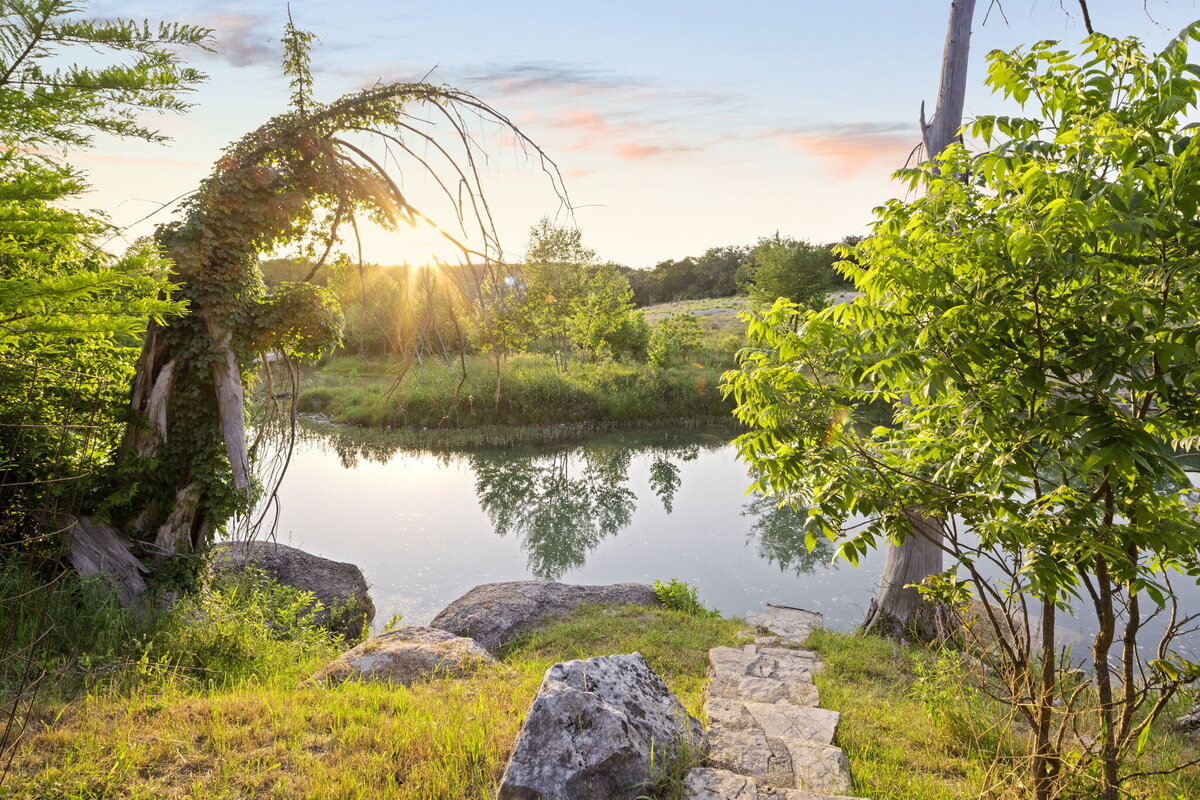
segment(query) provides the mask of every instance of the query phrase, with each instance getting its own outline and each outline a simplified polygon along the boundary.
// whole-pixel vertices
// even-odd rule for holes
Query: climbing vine
[[[479,280],[487,280],[499,250],[474,161],[474,146],[465,121],[470,117],[506,127],[538,159],[565,200],[556,168],[508,119],[472,95],[448,87],[417,83],[383,85],[347,95],[325,106],[313,101],[308,49],[313,37],[289,24],[284,39],[286,72],[292,79],[292,108],[231,145],[184,206],[179,220],[160,227],[154,239],[174,264],[172,279],[189,312],[168,326],[150,326],[133,387],[133,415],[124,443],[112,493],[101,514],[138,541],[142,554],[161,564],[201,548],[231,515],[248,510],[261,488],[254,485],[246,442],[244,397],[255,361],[276,350],[287,359],[315,357],[340,343],[342,316],[333,294],[306,281],[265,289],[259,267],[259,256],[298,243],[316,257],[312,276],[323,266],[347,226],[357,235],[359,217],[390,227],[431,220],[409,202],[386,165],[406,156],[409,164],[433,174],[456,210],[459,236],[434,225],[468,260],[482,263]],[[450,150],[405,109],[420,104],[450,126],[461,147]],[[388,149],[389,159],[377,159],[356,141],[366,138]],[[440,161],[418,158],[410,143],[426,144]],[[468,230],[482,245],[467,247]]]

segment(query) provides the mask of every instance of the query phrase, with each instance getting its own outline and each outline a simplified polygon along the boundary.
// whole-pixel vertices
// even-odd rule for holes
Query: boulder
[[[211,556],[212,569],[216,575],[238,575],[250,567],[260,570],[278,583],[312,593],[322,606],[315,616],[319,623],[351,640],[359,640],[364,625],[369,625],[375,617],[375,608],[361,570],[353,564],[326,559],[289,546],[267,541],[221,542],[214,545]]]
[[[349,680],[364,682],[383,682],[406,685],[436,677],[462,677],[472,673],[484,665],[497,663],[491,654],[470,639],[455,636],[445,631],[421,626],[405,626],[374,636],[344,653],[313,676],[315,682],[336,684]]]
[[[453,602],[435,616],[429,625],[462,636],[469,636],[494,653],[517,636],[537,629],[556,619],[565,617],[578,606],[591,604],[610,605],[659,605],[660,601],[651,586],[634,583],[606,585],[571,585],[553,582],[522,581],[478,585]]]
[[[1185,732],[1195,732],[1200,730],[1200,704],[1196,704],[1190,708],[1188,712],[1176,718],[1174,727],[1176,731]]]
[[[644,783],[650,780],[651,749],[657,764],[666,763],[680,747],[704,748],[704,731],[699,721],[690,715],[638,652],[556,664],[548,670],[521,730],[498,790],[498,800],[632,800],[645,792]]]

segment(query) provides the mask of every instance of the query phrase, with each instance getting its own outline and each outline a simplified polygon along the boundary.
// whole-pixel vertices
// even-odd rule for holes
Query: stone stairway
[[[685,784],[684,800],[845,800],[852,787],[849,764],[842,750],[833,744],[840,715],[834,711],[819,708],[819,697],[811,676],[822,668],[814,652],[788,646],[801,645],[815,627],[820,627],[823,618],[818,613],[768,604],[763,611],[745,615],[748,623],[771,633],[740,649],[721,647],[709,650],[710,678],[704,710],[710,721],[708,766],[691,770]]]

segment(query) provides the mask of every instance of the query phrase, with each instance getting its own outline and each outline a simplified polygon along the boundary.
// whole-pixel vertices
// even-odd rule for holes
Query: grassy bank
[[[465,379],[462,365],[433,360],[411,368],[397,386],[396,378],[402,371],[400,361],[339,356],[303,377],[299,402],[302,412],[321,414],[338,423],[364,426],[418,428],[459,428],[485,426],[610,425],[668,423],[729,415],[731,407],[720,394],[719,380],[731,357],[707,363],[700,361],[658,370],[645,364],[570,362],[566,371],[559,371],[549,355],[524,354],[508,359],[501,369],[499,402],[495,397],[497,379],[493,363],[487,357],[473,356],[465,360]]]
[[[105,679],[72,699],[42,700],[0,792],[0,797],[74,800],[176,798],[410,798],[414,800],[491,799],[525,713],[547,668],[557,661],[639,650],[693,713],[699,714],[708,648],[734,642],[741,623],[694,616],[663,608],[584,609],[570,620],[516,642],[502,655],[501,663],[464,680],[438,680],[409,687],[349,684],[331,688],[307,685],[304,680],[337,649],[317,641],[289,647],[288,658],[272,658],[268,673],[219,674],[220,670],[149,669],[129,664],[122,680]]]
[[[955,668],[953,654],[940,659],[925,649],[899,645],[885,639],[815,631],[808,645],[818,651],[827,668],[815,677],[823,706],[842,713],[837,742],[844,750],[852,766],[858,796],[880,800],[958,800],[983,797],[992,800],[1022,800],[1032,796],[1031,786],[1021,784],[1026,775],[1020,754],[1026,752],[1021,725],[1006,726],[1007,709],[976,692]],[[1150,772],[1200,757],[1200,744],[1167,729],[1173,714],[1165,714],[1152,731],[1138,766]],[[1150,776],[1129,782],[1122,797],[1146,800],[1190,800],[1200,796],[1200,771],[1194,768],[1171,774]],[[1084,783],[1062,796],[1062,800],[1088,800],[1096,796],[1095,787]]]
[[[51,671],[0,791],[0,797],[36,800],[297,798],[379,798],[415,800],[484,800],[492,797],[523,719],[546,669],[558,661],[639,650],[693,714],[701,717],[708,648],[738,644],[743,622],[664,608],[584,608],[567,620],[510,644],[497,664],[461,680],[435,680],[409,687],[348,683],[333,688],[309,684],[307,678],[348,644],[317,629],[302,610],[308,598],[286,588],[259,583],[249,587],[209,585],[160,618],[134,625],[111,605],[88,619],[90,653],[61,647],[44,663]],[[946,657],[881,639],[818,631],[808,641],[827,666],[816,678],[823,706],[842,712],[837,742],[851,760],[856,796],[884,800],[1021,800],[1030,794],[1021,783],[1021,726],[1005,726],[1002,707],[974,692]],[[1200,796],[1200,776],[1191,770],[1130,781],[1127,797],[1148,800],[1184,800]],[[1168,730],[1164,722],[1150,735],[1139,767],[1152,772],[1200,755],[1198,744]],[[1060,800],[1090,799],[1088,786]]]

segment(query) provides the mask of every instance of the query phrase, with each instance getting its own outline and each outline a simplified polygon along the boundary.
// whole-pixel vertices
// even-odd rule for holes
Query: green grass
[[[627,425],[674,422],[728,416],[732,407],[719,392],[720,375],[731,364],[729,354],[710,366],[701,361],[659,370],[643,364],[571,362],[564,373],[556,369],[549,355],[525,354],[508,359],[501,371],[499,403],[495,400],[496,378],[491,360],[477,356],[466,359],[466,380],[458,362],[427,360],[424,366],[414,366],[392,392],[400,367],[399,361],[337,356],[301,381],[300,410],[325,416],[338,423],[380,427],[429,428],[457,428],[482,426]]]
[[[24,738],[0,797],[148,800],[152,798],[395,798],[459,800],[492,798],[523,717],[547,668],[557,661],[639,650],[693,713],[699,712],[708,648],[734,642],[741,622],[694,617],[670,609],[631,608],[584,609],[566,622],[514,642],[504,653],[500,663],[463,680],[436,680],[410,687],[348,683],[331,688],[308,685],[305,680],[330,654],[320,646],[278,664],[271,676],[246,675],[218,684],[145,680],[137,687],[96,688],[76,699],[43,702]]]
[[[967,798],[1018,800],[1032,795],[1022,792],[1022,728],[1004,723],[1010,717],[1005,708],[973,691],[968,683],[945,673],[937,679],[931,652],[871,636],[863,637],[818,630],[811,635],[807,645],[818,652],[827,667],[815,677],[823,707],[841,711],[837,744],[843,748],[851,764],[857,796],[879,800],[960,800]],[[1126,786],[1127,797],[1148,800],[1189,800],[1200,796],[1200,775],[1195,768],[1178,773],[1141,779]],[[1169,713],[1156,725],[1140,767],[1155,770],[1200,757],[1198,743],[1168,730]],[[1089,800],[1095,796],[1094,787],[1084,785],[1064,795],[1062,800]]]

